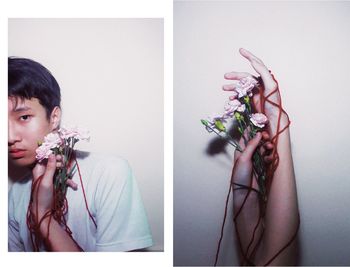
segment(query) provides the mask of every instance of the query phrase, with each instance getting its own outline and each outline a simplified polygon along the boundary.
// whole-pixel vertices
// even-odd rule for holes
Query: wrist
[[[289,119],[287,115],[285,113],[281,112],[280,118],[278,112],[277,114],[275,113],[272,115],[267,115],[269,120],[269,124],[268,126],[271,137],[271,138],[277,134],[277,131],[280,131],[286,127],[289,123]],[[278,129],[276,128],[279,127]]]
[[[39,231],[42,237],[45,238],[47,237],[49,231],[48,227],[49,229],[50,219],[52,222],[51,215],[45,217],[43,218],[42,216],[39,222],[37,223],[41,224],[39,226]]]

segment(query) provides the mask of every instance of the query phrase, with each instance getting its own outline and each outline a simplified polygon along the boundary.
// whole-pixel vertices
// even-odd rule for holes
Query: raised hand
[[[278,127],[278,118],[280,110],[279,107],[281,104],[281,98],[278,89],[278,85],[271,73],[265,65],[262,60],[257,57],[247,50],[241,48],[239,51],[242,56],[248,59],[255,71],[260,75],[258,88],[259,92],[255,92],[253,98],[253,103],[254,107],[257,112],[264,113],[268,117],[269,121],[269,127],[271,136],[274,136]],[[240,72],[232,71],[224,75],[224,78],[228,80],[237,80],[241,79],[245,77],[251,77],[257,79],[255,76],[247,72]],[[233,84],[228,84],[223,86],[223,90],[228,91],[234,91],[235,85]],[[286,120],[285,125],[288,120]]]

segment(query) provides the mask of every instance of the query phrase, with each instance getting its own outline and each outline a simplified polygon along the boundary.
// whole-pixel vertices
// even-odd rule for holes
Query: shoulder
[[[28,194],[30,194],[31,183],[32,177],[30,174],[28,174],[21,179],[12,184],[11,189],[10,189],[8,194],[10,199],[11,198],[18,199],[18,198],[23,197]]]
[[[20,217],[21,219],[21,214],[26,207],[27,207],[30,197],[31,191],[31,184],[32,178],[30,174],[19,181],[15,182],[11,187],[8,194],[8,210],[9,218],[10,220],[14,218],[18,221]]]
[[[132,177],[132,171],[130,165],[127,160],[117,155],[106,154],[100,153],[91,152],[87,153],[88,152],[77,151],[77,160],[81,171],[99,181],[100,182],[117,182],[125,183],[128,179]]]
[[[91,169],[113,170],[123,172],[127,171],[127,172],[132,170],[127,160],[117,155],[100,153],[92,152],[87,152],[77,151],[76,154],[78,163],[87,167]]]

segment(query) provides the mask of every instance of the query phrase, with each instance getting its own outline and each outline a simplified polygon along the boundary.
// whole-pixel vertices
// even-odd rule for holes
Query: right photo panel
[[[350,33],[350,2],[255,1],[174,1],[174,266],[301,265],[348,265],[350,261],[348,250],[350,246],[350,197],[349,193],[350,153],[348,109],[350,96],[348,88],[348,72]]]

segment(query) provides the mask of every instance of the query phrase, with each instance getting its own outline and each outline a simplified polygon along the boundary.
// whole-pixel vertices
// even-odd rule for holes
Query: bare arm
[[[53,199],[53,177],[58,163],[55,156],[51,155],[46,166],[44,164],[38,163],[33,170],[33,183],[39,179],[41,179],[41,183],[37,183],[38,187],[35,187],[32,193],[33,198],[33,202],[31,210],[34,218],[38,218],[38,222],[46,213],[50,211]],[[39,232],[40,236],[43,240],[45,246],[48,251],[81,251],[80,247],[73,239],[68,232],[65,231],[53,217],[47,217],[41,221]]]
[[[49,218],[46,218],[43,222],[40,227],[40,232],[42,237],[44,237],[44,243],[46,247],[49,251],[62,252],[80,252],[81,250],[80,248],[70,235],[60,226],[56,220],[52,219],[50,223],[49,222]],[[48,233],[48,225],[49,227],[49,236]]]
[[[269,193],[264,221],[265,227],[265,231],[260,244],[254,258],[254,263],[261,265],[268,263],[272,265],[278,265],[295,264],[295,257],[296,247],[294,242],[289,246],[271,262],[269,262],[278,252],[282,248],[292,239],[298,228],[299,220],[296,185],[291,151],[289,130],[288,128],[278,135],[277,149],[279,157],[279,163],[274,173]],[[261,76],[264,88],[264,95],[269,101],[264,102],[259,95],[254,96],[254,101],[258,109],[264,108],[265,114],[269,119],[269,133],[271,137],[275,136],[278,128],[279,115],[279,108],[269,102],[281,104],[279,92],[275,90],[278,85],[262,61],[246,50],[242,49],[239,51],[244,57],[248,59],[253,67]],[[241,235],[242,247],[246,249],[251,239],[254,230],[252,221],[256,222],[259,215],[257,207],[258,203],[257,198],[254,193],[251,193],[246,200],[245,207],[241,213],[241,219],[238,219],[236,225]],[[225,75],[226,79],[233,80],[242,78],[246,76],[252,76],[248,73],[241,73],[233,72]],[[236,214],[242,202],[242,197],[236,197],[244,194],[234,193],[235,198],[234,203]],[[279,130],[282,130],[288,123],[288,118],[284,113],[280,118]],[[242,176],[245,183],[254,187],[254,179],[252,180],[246,176]],[[259,225],[255,234],[261,233],[262,229]],[[246,162],[238,161],[237,164],[249,164]],[[255,237],[252,247],[259,240]],[[234,169],[236,179],[240,176]],[[263,107],[259,104],[264,103]]]
[[[263,243],[264,249],[260,250],[261,263],[264,264],[272,257],[285,245],[292,239],[297,229],[299,220],[296,185],[291,150],[289,129],[286,129],[279,137],[277,148],[279,156],[279,164],[274,174],[270,190],[268,203],[266,208],[265,229],[266,227]],[[295,247],[296,243],[289,245],[275,260],[271,262],[271,265],[279,265],[296,264],[295,254],[297,248]],[[283,116],[282,121],[283,125],[286,125],[287,121],[287,117]]]

